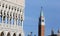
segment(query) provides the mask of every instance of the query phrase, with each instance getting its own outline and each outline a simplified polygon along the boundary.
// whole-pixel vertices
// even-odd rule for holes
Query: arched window
[[[1,7],[1,3],[0,1],[0,5]]]
[[[16,26],[17,24],[17,12],[16,14]]]
[[[1,36],[4,36],[4,34],[5,33],[1,32]]]
[[[7,13],[7,22],[8,24],[9,16],[9,10]]]
[[[7,8],[7,3],[6,5],[6,10]]]
[[[7,36],[10,36],[10,33],[8,32]]]
[[[16,36],[15,32],[13,35],[14,36]]]
[[[9,10],[11,8],[9,4]]]
[[[19,8],[17,8],[17,13],[19,10]]]
[[[6,12],[5,14],[6,10],[4,10],[4,13],[3,20],[5,24],[5,18],[6,20],[5,16],[6,18]]]
[[[18,24],[20,27],[20,13],[18,16]]]
[[[0,12],[0,23],[2,23],[2,9]]]
[[[21,34],[18,35],[21,36]]]
[[[12,9],[13,11],[13,7],[12,5]]]
[[[22,9],[20,9],[20,12],[22,12]]]
[[[13,23],[14,25],[15,14],[14,12],[13,15]]]
[[[10,25],[12,22],[11,23],[12,20],[12,11],[10,14]]]
[[[22,27],[23,18],[22,14],[21,17],[21,25]]]
[[[15,10],[16,12],[16,8],[15,6]]]
[[[3,9],[4,7],[4,2],[2,5]]]

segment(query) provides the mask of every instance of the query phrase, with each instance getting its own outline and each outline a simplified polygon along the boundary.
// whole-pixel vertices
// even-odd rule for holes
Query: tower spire
[[[43,16],[43,7],[41,5],[41,11],[40,15]]]
[[[44,36],[45,28],[45,23],[43,14],[43,10],[41,6],[41,10],[39,20],[38,31],[38,36]]]
[[[45,25],[45,19],[43,13],[43,7],[41,6],[40,16],[39,19],[41,20],[38,20],[42,22],[38,22],[42,24],[39,25]]]

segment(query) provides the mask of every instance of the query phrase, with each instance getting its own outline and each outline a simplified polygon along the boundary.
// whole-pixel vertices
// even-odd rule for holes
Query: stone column
[[[14,26],[14,20],[13,13],[12,14],[13,24]]]
[[[4,19],[4,13],[5,11],[3,9],[3,24],[4,22],[5,17]]]
[[[19,15],[19,27],[21,23],[20,20],[20,13]]]
[[[17,12],[16,14],[16,26],[17,24]]]
[[[11,32],[11,36],[13,36],[13,32]]]
[[[4,32],[4,36],[7,36],[7,32]]]
[[[22,11],[20,17],[21,23],[22,29],[23,27],[23,13]]]
[[[15,18],[15,25],[17,25],[17,11],[16,9]]]
[[[10,26],[11,24],[12,16],[12,12],[10,12]]]
[[[21,23],[22,29],[23,27],[23,20]]]
[[[9,11],[7,11],[7,25],[9,20],[8,19],[9,14],[8,16],[9,12],[8,14]]]
[[[10,11],[9,13],[9,22],[8,20],[10,26]]]
[[[2,16],[1,18],[2,14],[2,10],[1,9],[0,14],[1,20],[0,18],[1,22],[2,24]]]
[[[7,10],[6,12],[6,21],[7,19]],[[6,23],[7,25],[7,20]]]
[[[18,12],[17,14],[17,27],[18,25]]]
[[[15,12],[13,12],[13,26],[15,23],[14,24],[15,19]]]
[[[13,20],[13,12],[12,12],[11,16],[12,14],[11,18],[12,17],[11,19]]]
[[[16,12],[14,15],[14,24],[16,27]]]

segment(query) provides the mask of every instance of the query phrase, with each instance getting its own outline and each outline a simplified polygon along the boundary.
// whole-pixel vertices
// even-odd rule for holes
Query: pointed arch
[[[16,36],[16,33],[14,33],[13,36]]]
[[[4,32],[1,32],[1,36],[4,36]]]
[[[21,36],[21,34],[18,35]]]
[[[10,32],[9,33],[8,31],[7,36],[10,36]]]

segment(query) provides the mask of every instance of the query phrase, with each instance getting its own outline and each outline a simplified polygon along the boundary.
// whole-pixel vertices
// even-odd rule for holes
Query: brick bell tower
[[[43,15],[43,8],[41,6],[41,11],[39,19],[38,30],[38,36],[44,36],[45,28],[45,19]]]

